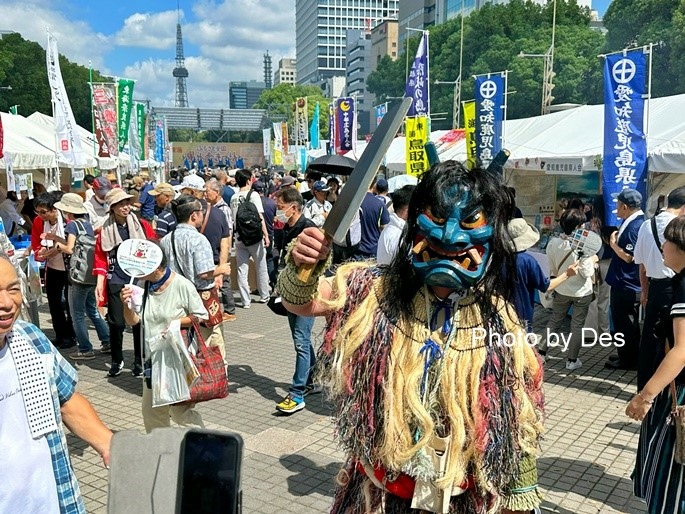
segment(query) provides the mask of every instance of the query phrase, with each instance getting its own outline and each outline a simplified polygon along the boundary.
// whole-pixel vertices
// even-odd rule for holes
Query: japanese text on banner
[[[463,102],[464,121],[466,145],[467,159],[475,160],[477,156],[477,145],[475,135],[476,125],[476,121],[475,117],[476,113],[475,106],[475,100]]]
[[[646,167],[647,145],[644,130],[644,107],[646,91],[646,80],[647,56],[641,49],[606,56],[604,71],[604,150],[602,171],[603,177],[603,193],[606,211],[606,224],[617,225],[616,208],[616,197],[620,191],[627,188],[639,190],[645,196],[646,185],[644,176]]]
[[[131,111],[133,107],[133,98],[134,80],[120,79],[117,85],[117,113],[119,141],[119,151],[122,151],[128,140],[131,115]]]
[[[428,120],[426,116],[407,117],[405,121],[406,139],[406,173],[410,175],[418,177],[428,170],[429,166],[428,158],[425,149],[425,145],[428,141],[429,137],[428,128]]]
[[[343,154],[349,151],[353,150],[355,133],[354,126],[356,123],[354,99],[350,97],[342,98],[336,100],[336,153]]]
[[[116,107],[116,84],[112,83],[92,83],[93,107],[93,114],[95,126],[95,133],[98,146],[98,157],[116,157],[118,154],[118,137]]]
[[[502,73],[477,76],[475,80],[475,93],[476,127],[475,131],[477,156],[486,167],[503,147],[502,135],[504,112],[504,94],[506,90],[506,76]]]
[[[430,111],[429,106],[429,77],[428,54],[428,32],[424,32],[418,47],[405,87],[405,96],[413,99],[413,103],[409,109],[407,116],[427,115]]]

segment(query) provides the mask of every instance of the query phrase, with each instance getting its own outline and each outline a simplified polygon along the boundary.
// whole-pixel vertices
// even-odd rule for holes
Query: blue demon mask
[[[486,218],[482,205],[473,196],[469,186],[461,185],[446,193],[441,206],[427,207],[417,218],[418,231],[412,255],[412,265],[425,284],[459,290],[463,290],[475,285],[485,273],[490,255],[490,247],[489,242],[493,234],[493,227]]]

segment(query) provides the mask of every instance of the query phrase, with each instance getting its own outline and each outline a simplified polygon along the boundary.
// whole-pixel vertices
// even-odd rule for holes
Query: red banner
[[[98,157],[114,157],[118,155],[118,135],[117,112],[116,84],[102,83],[95,83],[93,86],[93,114],[95,122],[95,133],[98,144]]]

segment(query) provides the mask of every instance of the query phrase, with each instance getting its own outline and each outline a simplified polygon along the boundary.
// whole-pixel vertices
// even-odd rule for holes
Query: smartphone
[[[178,496],[177,507],[178,514],[240,514],[242,510],[242,494],[240,481],[243,441],[239,435],[205,430],[190,430],[186,434],[181,445],[177,492]]]

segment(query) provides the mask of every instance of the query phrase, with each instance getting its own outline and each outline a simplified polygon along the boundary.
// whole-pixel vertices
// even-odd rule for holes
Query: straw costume
[[[457,162],[439,164],[424,175],[412,198],[407,228],[395,260],[388,267],[357,263],[343,265],[328,284],[326,298],[321,295],[317,277],[304,284],[298,280],[292,255],[279,279],[279,289],[285,302],[294,306],[319,305],[327,310],[328,322],[320,355],[321,376],[336,407],[336,435],[350,456],[338,476],[338,488],[331,512],[338,514],[429,512],[469,514],[499,513],[503,509],[528,513],[540,504],[535,457],[542,428],[542,369],[533,349],[525,343],[525,331],[508,302],[511,286],[501,277],[513,275],[513,258],[506,229],[507,196],[494,177],[481,170],[469,172]]]

